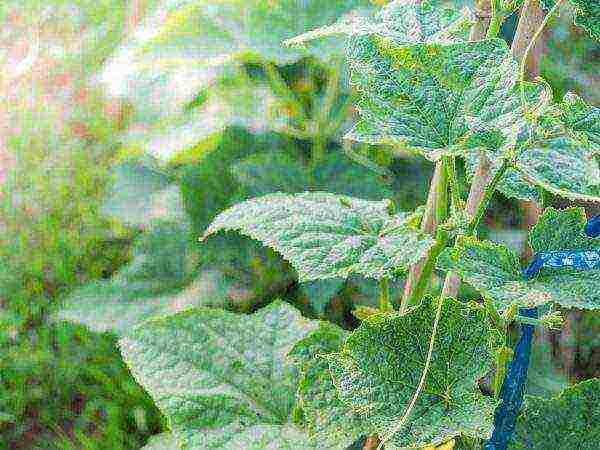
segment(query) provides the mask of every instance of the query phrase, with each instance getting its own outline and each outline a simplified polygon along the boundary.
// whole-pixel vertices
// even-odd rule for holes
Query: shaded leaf
[[[334,278],[330,279],[312,281],[300,284],[300,288],[308,298],[309,303],[317,314],[323,314],[327,306],[331,300],[342,288],[345,282],[345,280],[338,278]]]
[[[527,308],[553,302],[567,308],[596,309],[600,308],[600,278],[598,269],[585,270],[563,267],[557,269],[543,268],[535,279],[526,281],[522,275],[517,255],[504,246],[468,237],[460,237],[454,249],[447,249],[438,260],[438,267],[444,270],[450,270],[477,289],[484,295],[493,299],[499,309],[504,310],[514,303]],[[530,243],[535,253],[546,252],[581,251],[600,248],[600,238],[588,238],[584,232],[586,220],[583,208],[572,208],[560,211],[549,208],[541,217],[538,223],[530,232]]]
[[[314,448],[307,442],[307,437],[290,423],[299,372],[284,358],[295,343],[316,328],[316,323],[303,319],[297,311],[285,303],[276,302],[250,315],[238,315],[218,310],[200,309],[148,322],[126,334],[119,342],[123,356],[137,380],[150,394],[169,421],[173,433],[181,445],[191,449],[232,449],[239,448],[260,449],[265,448],[290,449]]]
[[[115,167],[114,172],[115,179],[109,195],[102,208],[102,213],[129,226],[146,228],[155,220],[181,221],[185,217],[180,189],[167,175],[145,165],[132,163],[126,163]]]
[[[335,385],[343,402],[360,414],[383,436],[391,432],[405,411],[418,385],[425,362],[438,301],[431,298],[425,298],[422,304],[403,316],[399,314],[382,314],[370,316],[350,335],[341,351],[327,356]],[[493,401],[481,395],[477,387],[477,380],[486,374],[493,362],[488,350],[489,332],[484,311],[476,305],[465,305],[453,299],[446,299],[443,306],[439,330],[430,369],[426,378],[424,388],[406,425],[391,437],[390,443],[395,446],[412,448],[441,443],[460,434],[485,438],[492,429]]]
[[[319,356],[338,351],[343,342],[349,333],[330,323],[322,322],[318,329],[312,332],[294,346],[289,355],[298,365],[302,374],[298,390],[298,402],[303,411],[309,435],[314,442],[325,443],[345,448],[364,435],[375,432],[358,415],[340,401],[325,359]]]
[[[519,417],[515,432],[514,440],[510,448],[515,450],[548,448],[548,443],[552,443],[552,448],[558,450],[569,450],[573,449],[592,450],[597,447],[600,436],[600,380],[592,379],[567,388],[558,396],[548,400],[538,397],[526,397],[524,409]]]
[[[582,141],[588,143],[595,151],[600,151],[600,108],[586,104],[582,98],[573,93],[567,93],[564,97],[562,102],[559,104],[560,116],[567,129]]]
[[[396,270],[405,269],[419,259],[432,244],[431,238],[411,227],[409,214],[390,215],[389,211],[390,201],[369,201],[323,193],[305,193],[295,195],[273,194],[243,202],[221,213],[205,232],[204,238],[221,230],[235,230],[258,240],[282,254],[297,270],[301,281],[332,278],[344,278],[353,273],[377,279],[393,276]]]

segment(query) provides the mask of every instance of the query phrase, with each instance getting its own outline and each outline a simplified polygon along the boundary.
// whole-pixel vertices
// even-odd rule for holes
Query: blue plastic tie
[[[521,334],[520,339],[515,348],[513,359],[509,365],[506,376],[502,385],[500,394],[501,404],[495,409],[494,424],[491,438],[485,443],[484,450],[506,450],[514,432],[518,415],[523,402],[523,395],[527,373],[530,362],[531,350],[535,326],[527,324],[521,324]],[[582,270],[600,269],[600,249],[584,251],[570,251],[544,252],[537,254],[528,266],[523,271],[523,277],[527,280],[534,278],[542,268],[550,268],[555,269],[569,267]],[[590,237],[600,237],[600,214],[588,221],[584,232]],[[520,309],[519,314],[526,317],[538,318],[537,307],[529,309]]]

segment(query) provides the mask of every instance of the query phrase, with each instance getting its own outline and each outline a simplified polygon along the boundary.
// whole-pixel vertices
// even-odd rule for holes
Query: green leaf
[[[141,450],[179,450],[180,448],[177,443],[175,439],[170,433],[166,432],[161,434],[153,436],[150,438],[148,443]]]
[[[489,128],[509,127],[521,120],[521,107],[517,86],[517,65],[504,41],[498,39],[449,45],[425,44],[397,46],[390,41],[378,36],[360,36],[352,39],[348,53],[352,73],[351,81],[357,88],[360,95],[357,106],[362,119],[346,137],[368,143],[395,144],[420,152],[429,159],[434,160],[445,154],[461,154],[469,149],[468,134],[471,123],[483,123]],[[538,86],[537,91],[539,95],[543,94],[543,89]]]
[[[589,150],[580,142],[567,137],[562,137],[541,142],[523,150],[516,159],[516,168],[523,180],[535,186],[539,186],[545,190],[559,196],[576,201],[600,202],[600,168],[595,158]]]
[[[114,183],[110,193],[102,208],[103,214],[126,225],[135,227],[146,228],[155,220],[181,221],[185,216],[183,209],[183,202],[179,188],[176,184],[172,183],[169,176],[145,165],[130,163],[126,163],[115,167],[114,172]]]
[[[338,351],[343,342],[349,333],[330,323],[322,322],[318,329],[312,332],[294,346],[289,355],[298,365],[302,374],[298,390],[298,402],[303,411],[303,416],[310,436],[313,441],[343,448],[347,447],[362,436],[375,432],[360,416],[345,405],[340,401],[325,359],[321,355]]]
[[[427,296],[422,304],[405,315],[395,314],[369,316],[348,338],[340,353],[328,355],[330,369],[341,400],[360,414],[383,436],[391,432],[405,412],[418,385],[424,367],[438,301]],[[445,299],[431,365],[425,381],[424,388],[406,425],[391,437],[390,444],[400,447],[420,447],[430,444],[438,444],[461,434],[485,438],[491,430],[494,404],[492,400],[481,395],[477,386],[478,379],[484,376],[491,367],[492,358],[488,350],[489,332],[484,311],[479,306],[463,304],[453,299]]]
[[[582,449],[591,450],[597,447],[600,437],[600,379],[592,379],[567,388],[558,396],[548,400],[538,397],[526,397],[524,409],[519,417],[516,427],[514,441],[510,448],[516,450],[549,448],[547,444],[551,443],[552,449],[561,450]]]
[[[234,230],[258,240],[280,253],[298,271],[300,281],[333,278],[344,278],[353,273],[376,279],[393,276],[396,271],[405,269],[422,257],[432,244],[431,237],[410,227],[410,215],[405,213],[393,215],[389,213],[390,201],[369,201],[323,193],[306,193],[297,195],[273,194],[243,202],[221,213],[205,232],[204,238],[221,230]]]
[[[579,26],[585,29],[593,39],[600,42],[600,3],[596,0],[570,0],[575,8],[575,14],[574,23]]]
[[[302,45],[309,41],[335,35],[357,36],[366,35],[377,35],[390,39],[397,45],[424,42],[428,43],[439,42],[445,43],[468,40],[469,30],[474,20],[468,9],[464,8],[460,12],[436,0],[413,1],[397,0],[389,3],[370,17],[358,16],[344,17],[333,24],[318,28],[288,40],[284,42],[291,46]]]
[[[305,435],[291,424],[291,419],[299,373],[285,357],[295,343],[317,328],[317,323],[303,319],[295,309],[284,303],[278,301],[250,315],[238,315],[220,310],[200,309],[145,323],[126,334],[119,343],[124,358],[138,382],[148,391],[168,420],[171,430],[181,445],[189,449],[261,449],[265,448],[294,449],[315,448],[309,444]]]
[[[532,307],[552,302],[567,308],[600,309],[600,278],[598,270],[580,271],[568,268],[554,269],[542,269],[537,277],[529,281],[524,280],[517,255],[504,246],[468,237],[459,237],[454,249],[445,250],[438,260],[438,267],[443,270],[449,270],[474,287],[484,295],[494,300],[498,309],[503,310],[514,304],[527,307]],[[600,238],[588,238],[584,232],[586,217],[583,208],[572,208],[561,211],[548,208],[530,234],[530,243],[535,253],[568,250],[583,250],[600,248]]]
[[[577,138],[582,141],[587,143],[596,151],[600,151],[600,108],[586,104],[582,98],[573,93],[567,93],[564,97],[562,102],[558,105],[561,115],[561,119],[569,131]]]
[[[546,341],[542,341],[535,344],[532,348],[532,354],[526,384],[526,389],[527,394],[548,398],[558,394],[569,386],[568,379],[555,363],[550,342]]]

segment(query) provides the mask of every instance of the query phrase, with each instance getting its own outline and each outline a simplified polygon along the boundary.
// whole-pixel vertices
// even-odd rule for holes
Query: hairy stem
[[[491,17],[489,27],[487,31],[486,38],[490,39],[497,37],[500,31],[502,24],[504,20],[504,15],[501,9],[500,0],[491,0]]]
[[[380,290],[379,309],[386,312],[393,311],[393,308],[390,299],[389,284],[389,280],[386,278],[382,278],[380,281]]]
[[[444,162],[445,164],[448,183],[450,190],[451,198],[452,212],[458,211],[460,207],[461,202],[461,198],[456,174],[456,161],[455,157],[446,157]]]
[[[528,59],[532,50],[549,21],[559,9],[564,0],[558,0],[556,3],[543,19],[526,46],[525,50],[521,59],[519,72],[520,78],[520,86],[521,102],[526,114],[528,110],[528,106],[525,93],[525,88],[524,84]],[[539,9],[537,4],[537,0],[532,0],[527,5],[527,9],[535,7],[530,5],[535,3]],[[532,22],[534,22],[535,16],[532,15]],[[524,9],[523,14],[527,13]]]
[[[510,166],[509,160],[505,159],[502,165],[490,180],[491,173],[489,160],[483,156],[476,173],[480,175],[473,180],[466,209],[471,219],[466,231],[466,234],[470,236],[474,235],[494,193],[497,186]],[[441,294],[448,297],[456,297],[460,286],[460,278],[450,272],[446,276]]]
[[[470,41],[477,41],[481,40],[485,38],[489,27],[491,16],[492,18],[491,4],[490,0],[476,0],[475,5],[475,9],[474,11],[476,19],[471,29],[469,37]]]
[[[421,231],[434,235],[438,225],[436,214],[437,186],[439,185],[443,170],[442,163],[438,162],[435,167],[430,186],[425,212],[421,222]],[[413,297],[413,293],[417,285],[422,278],[423,268],[428,258],[426,256],[411,267],[405,285],[403,296],[400,305],[400,312],[403,313],[408,309],[410,299]]]
[[[418,303],[428,287],[438,256],[448,243],[449,237],[447,232],[439,227],[444,220],[446,220],[448,213],[448,193],[447,170],[446,165],[443,161],[439,163],[439,174],[436,185],[431,187],[434,190],[429,192],[435,196],[434,208],[435,218],[435,222],[437,229],[435,236],[436,242],[424,259],[420,268],[420,272],[414,283],[408,297],[404,298],[401,307],[401,312],[405,312],[409,305]]]

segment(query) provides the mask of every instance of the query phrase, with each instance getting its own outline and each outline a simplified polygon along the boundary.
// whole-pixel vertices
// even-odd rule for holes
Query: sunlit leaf
[[[397,270],[405,269],[420,258],[433,243],[429,236],[414,229],[410,223],[410,214],[389,214],[390,201],[369,201],[323,193],[304,193],[295,195],[273,194],[243,202],[221,213],[205,232],[204,238],[221,230],[234,230],[253,238],[274,249],[293,265],[298,272],[301,281],[332,278],[344,278],[353,273],[376,279],[393,276]]]
[[[327,356],[334,382],[342,402],[359,414],[383,436],[391,432],[405,412],[418,385],[424,367],[438,301],[431,298],[425,298],[422,305],[405,314],[375,314],[365,319],[346,341],[341,351]],[[477,380],[486,374],[492,362],[488,349],[489,334],[485,312],[477,306],[463,304],[453,299],[445,299],[431,365],[426,378],[424,388],[407,423],[392,436],[390,442],[393,446],[415,448],[430,444],[439,444],[461,434],[484,438],[490,433],[494,405],[492,399],[482,396],[477,386]]]

